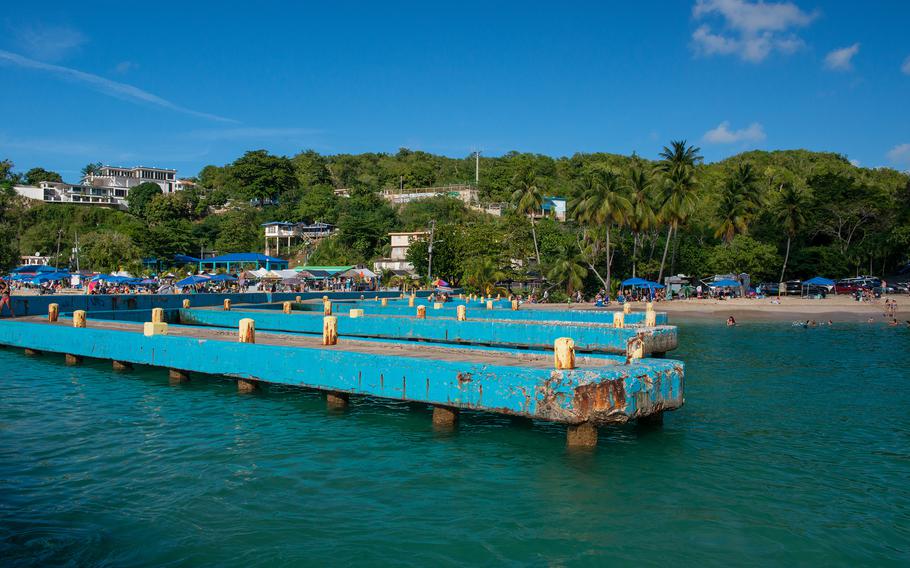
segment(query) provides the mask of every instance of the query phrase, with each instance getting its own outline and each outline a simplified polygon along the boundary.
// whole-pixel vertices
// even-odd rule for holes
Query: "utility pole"
[[[76,265],[77,274],[80,270],[79,253],[79,249],[78,232],[75,232],[75,247],[74,249]]]
[[[478,150],[479,151],[475,151],[475,184],[479,186],[479,163],[480,153],[482,153]]]
[[[428,248],[428,280],[431,285],[432,282],[432,260],[434,239],[435,225],[435,220],[431,220],[429,223],[430,229],[430,240]]]
[[[62,232],[62,229],[58,229],[58,236],[56,249],[55,260],[55,265],[54,263],[55,270],[59,270],[58,264],[59,264],[60,245]]]

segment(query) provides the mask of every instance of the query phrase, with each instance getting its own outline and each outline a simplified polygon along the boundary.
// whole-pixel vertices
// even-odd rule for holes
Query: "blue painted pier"
[[[47,315],[0,320],[0,345],[23,349],[26,355],[53,353],[64,355],[67,364],[79,364],[85,357],[110,360],[116,370],[128,370],[133,364],[167,368],[172,382],[188,381],[192,374],[220,375],[236,380],[240,392],[249,392],[268,382],[325,391],[328,406],[345,406],[352,394],[432,405],[434,426],[449,427],[455,424],[460,410],[481,411],[567,424],[568,445],[589,446],[596,444],[598,426],[636,422],[661,423],[663,412],[678,409],[684,404],[684,366],[680,361],[646,358],[641,351],[621,356],[598,353],[576,355],[569,328],[556,327],[566,332],[551,351],[403,341],[407,326],[390,330],[386,339],[338,337],[338,329],[359,319],[388,327],[395,318],[325,318],[260,310],[248,318],[218,320],[217,325],[166,324],[163,311],[151,316],[156,322],[100,320],[89,312],[85,327],[74,326],[85,312],[53,321]],[[272,332],[262,329],[270,317],[323,322],[323,336],[286,330]],[[211,309],[171,310],[170,317],[207,317],[248,315]],[[130,313],[139,321],[151,314]]]
[[[547,321],[474,318],[475,314],[485,312],[474,309],[467,312],[465,321],[458,321],[454,315],[429,319],[418,319],[412,315],[392,315],[367,303],[361,303],[365,312],[361,317],[349,317],[350,308],[339,316],[338,333],[341,337],[401,339],[443,343],[541,349],[550,350],[558,337],[572,337],[577,351],[620,354],[625,356],[632,341],[639,338],[643,343],[643,354],[661,356],[677,347],[677,327],[664,325],[649,327],[640,326],[616,328],[610,323],[565,322],[559,326]],[[273,309],[258,309],[254,306],[240,305],[227,312],[217,308],[181,309],[171,321],[192,325],[211,326],[236,329],[241,318],[253,318],[258,330],[281,331],[322,335],[323,329],[322,313],[309,311],[292,311],[289,315]],[[115,313],[98,313],[99,318],[117,317]]]

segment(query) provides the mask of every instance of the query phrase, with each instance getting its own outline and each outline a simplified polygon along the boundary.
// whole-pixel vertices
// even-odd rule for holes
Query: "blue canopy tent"
[[[175,287],[176,286],[180,287],[193,285],[210,281],[211,277],[194,275],[186,278],[175,283]]]
[[[237,280],[237,278],[229,274],[218,274],[209,278],[209,281],[214,282],[232,282]]]
[[[709,284],[709,286],[717,288],[737,288],[741,286],[740,282],[734,280],[728,279],[717,281]]]
[[[48,272],[42,273],[38,275],[31,279],[31,284],[39,284],[50,281],[56,281],[61,280],[68,279],[72,276],[69,272],[59,271],[61,272]]]
[[[129,277],[106,274],[99,274],[90,279],[93,281],[100,281],[117,284],[123,283],[133,279]]]
[[[829,288],[833,288],[836,281],[819,276],[818,276],[802,282],[801,287],[802,296],[808,296],[808,288],[811,286],[815,286]],[[822,292],[819,296],[824,297],[825,292]]]
[[[644,287],[651,282],[641,278],[629,278],[629,279],[622,281],[621,284],[622,287]]]

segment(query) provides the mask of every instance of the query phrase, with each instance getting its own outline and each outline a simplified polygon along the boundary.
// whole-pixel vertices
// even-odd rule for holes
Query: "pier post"
[[[567,446],[578,448],[592,448],[597,445],[598,433],[597,428],[592,422],[584,422],[577,424],[569,424],[567,427]]]
[[[284,301],[282,305],[282,309],[284,314],[291,314],[292,312],[292,302],[288,301]]]
[[[83,310],[77,310],[73,312],[72,320],[74,328],[86,328],[86,312]]]
[[[349,403],[349,396],[347,393],[335,392],[326,392],[326,400],[327,408],[333,410],[340,410],[346,408]]]
[[[439,302],[435,302],[433,305],[433,309],[436,310],[442,309],[443,308],[443,304]]]
[[[356,309],[352,308],[349,312],[349,317],[353,319],[354,318],[358,318],[363,317],[364,313],[364,309]]]
[[[237,389],[239,393],[251,393],[257,391],[259,387],[256,381],[249,380],[243,379],[237,379]]]
[[[226,311],[230,311],[231,309],[231,300],[227,298],[223,300],[223,310]]]
[[[328,316],[332,315],[332,302],[329,300],[324,300],[323,303],[323,308],[324,316]]]
[[[386,298],[382,298],[381,301],[381,306],[383,307],[387,307],[388,305],[388,299]]]
[[[631,312],[631,304],[627,302],[623,304],[623,313],[626,314],[630,314]]]
[[[255,323],[253,319],[249,318],[244,318],[239,321],[239,342],[246,343],[255,343]]]
[[[656,313],[653,308],[653,303],[649,302],[647,304],[645,316],[645,325],[651,327],[656,326]]]
[[[415,298],[413,295],[409,297],[408,302],[408,307],[414,307],[415,299]]]
[[[516,298],[511,301],[511,307],[512,311],[518,311],[519,309],[519,302]]]
[[[48,307],[48,322],[57,322],[59,314],[59,305],[56,303],[51,303]]]
[[[80,364],[82,361],[82,357],[77,355],[69,354],[65,354],[65,364],[68,366],[74,366]]]
[[[185,309],[189,309],[191,306],[191,301],[188,299],[183,299],[182,303],[182,307]]]
[[[151,323],[164,323],[164,310],[161,308],[153,308],[151,314]]]
[[[624,328],[624,313],[620,312],[614,312],[613,325],[614,328]]]
[[[493,302],[492,300],[487,300],[486,305],[486,309],[488,310],[492,310],[494,309]]]
[[[464,305],[461,305],[457,306],[457,321],[466,321],[466,306]]]
[[[426,307],[422,305],[421,305],[417,307],[416,314],[416,318],[419,319],[425,319],[426,317]]]
[[[168,324],[163,322],[145,322],[143,326],[143,334],[145,337],[149,337],[157,335],[168,335]]]
[[[555,339],[554,346],[554,362],[556,370],[570,370],[575,368],[575,344],[572,338],[563,337]]]
[[[336,345],[338,341],[337,318],[336,316],[325,316],[323,323],[323,339],[322,344],[325,346],[329,346]]]
[[[434,427],[438,427],[451,428],[457,423],[459,415],[459,408],[440,406],[434,406],[432,420]]]
[[[190,380],[188,372],[176,369],[169,369],[168,373],[169,379],[170,384],[177,384],[187,382]]]
[[[127,371],[132,369],[132,365],[128,362],[112,360],[112,367],[114,371]]]
[[[300,303],[301,303],[302,299],[302,297],[298,295],[298,296],[295,297],[295,302]]]
[[[37,356],[41,354],[42,353],[38,350],[28,348],[24,348],[24,354],[27,356],[32,357]]]

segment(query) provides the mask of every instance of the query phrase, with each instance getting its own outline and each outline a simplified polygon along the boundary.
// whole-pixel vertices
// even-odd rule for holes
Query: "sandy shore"
[[[655,303],[655,311],[666,311],[671,317],[675,316],[694,319],[725,319],[731,315],[738,321],[794,321],[801,320],[866,322],[871,318],[876,322],[886,322],[884,299],[871,302],[857,302],[847,296],[830,296],[825,299],[811,299],[795,297],[782,297],[779,304],[772,303],[772,299],[747,299],[739,298],[730,300],[694,299]],[[893,295],[888,298],[897,301],[897,318],[902,323],[910,319],[910,296],[902,295]],[[525,304],[522,309],[564,309],[568,304]],[[571,309],[594,309],[591,304],[570,304]],[[644,310],[644,303],[632,303],[633,310]],[[618,305],[614,303],[607,309],[618,309]]]

